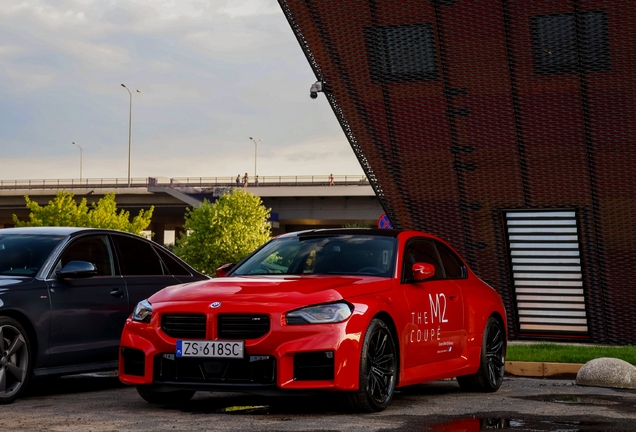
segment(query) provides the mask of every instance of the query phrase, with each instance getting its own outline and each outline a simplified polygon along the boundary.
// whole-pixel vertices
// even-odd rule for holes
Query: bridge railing
[[[169,178],[161,177],[131,178],[129,186],[127,178],[97,178],[75,179],[40,179],[18,180],[0,180],[0,189],[11,190],[22,189],[26,190],[35,189],[44,189],[113,188],[145,188],[152,186],[197,187],[205,188],[212,187],[230,187],[243,186],[241,175],[237,184],[237,178],[232,176],[222,176],[218,177],[179,177]],[[330,175],[306,175],[302,176],[258,176],[258,186],[328,186],[330,182]],[[334,185],[341,186],[369,185],[368,179],[361,175],[333,175]],[[248,188],[257,186],[254,177],[249,177]]]

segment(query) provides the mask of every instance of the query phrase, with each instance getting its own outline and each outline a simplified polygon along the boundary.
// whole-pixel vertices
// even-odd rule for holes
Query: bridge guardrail
[[[26,190],[39,189],[72,189],[87,188],[91,189],[100,188],[146,188],[150,186],[185,187],[213,188],[218,187],[237,187],[236,177],[230,176],[222,176],[218,177],[176,177],[172,178],[158,177],[132,178],[129,187],[127,178],[97,178],[75,179],[40,179],[18,180],[0,180],[0,190],[15,190],[22,189]],[[259,176],[258,187],[273,186],[327,186],[331,183],[328,175],[320,175],[314,176],[307,175],[303,176]],[[334,175],[334,186],[344,186],[369,185],[368,179],[362,175]],[[257,187],[252,177],[249,182],[247,187]],[[242,181],[237,186],[242,187]]]

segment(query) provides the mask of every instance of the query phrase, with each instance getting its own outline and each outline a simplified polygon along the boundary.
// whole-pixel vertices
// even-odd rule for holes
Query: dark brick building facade
[[[499,291],[506,302],[511,337],[572,338],[611,343],[636,343],[636,2],[621,0],[366,0],[278,0],[354,150],[395,227],[421,229],[445,238],[466,258],[475,272]]]

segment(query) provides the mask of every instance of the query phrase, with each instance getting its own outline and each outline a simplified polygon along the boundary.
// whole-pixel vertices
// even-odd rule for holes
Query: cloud
[[[143,91],[133,95],[133,176],[201,176],[230,175],[253,170],[253,145],[248,136],[262,137],[258,158],[263,175],[339,172],[346,175],[362,172],[324,96],[312,101],[308,96],[309,85],[316,80],[276,0],[3,0],[0,4],[0,143],[4,153],[0,161],[0,179],[77,176],[77,149],[70,142],[80,142],[84,149],[85,177],[121,177],[127,175],[129,95],[119,84]]]

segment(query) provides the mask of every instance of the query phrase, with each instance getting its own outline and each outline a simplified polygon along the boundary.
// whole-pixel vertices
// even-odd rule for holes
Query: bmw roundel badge
[[[221,302],[215,301],[217,302],[214,302],[210,304],[210,308],[217,308],[221,306]]]

